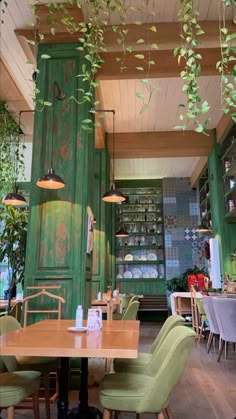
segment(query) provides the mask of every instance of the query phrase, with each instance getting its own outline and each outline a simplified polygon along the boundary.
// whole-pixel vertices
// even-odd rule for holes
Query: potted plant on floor
[[[0,262],[7,259],[8,265],[8,271],[12,272],[9,285],[8,312],[10,311],[11,305],[12,294],[14,287],[18,284],[23,285],[24,277],[27,234],[28,218],[28,210],[21,208],[15,208],[10,205],[8,205],[1,209],[1,216],[3,227],[0,233]]]

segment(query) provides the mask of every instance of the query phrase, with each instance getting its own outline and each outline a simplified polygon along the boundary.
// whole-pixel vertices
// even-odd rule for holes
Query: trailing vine
[[[225,114],[230,114],[235,123],[236,121],[236,67],[235,63],[236,59],[235,52],[236,54],[236,48],[232,48],[232,42],[236,37],[236,32],[230,33],[226,26],[225,17],[225,13],[226,7],[233,7],[235,4],[235,0],[222,0],[219,4],[219,28],[220,40],[221,56],[221,60],[216,63],[216,67],[221,75],[221,99],[222,109]],[[231,69],[230,65],[234,64]]]
[[[150,55],[150,51],[158,48],[157,43],[152,43],[146,60],[143,54],[134,53],[135,46],[130,45],[126,45],[126,37],[128,30],[125,26],[128,13],[140,13],[144,6],[147,10],[148,4],[148,0],[141,0],[145,4],[137,8],[129,4],[122,0],[87,0],[83,1],[77,0],[68,0],[64,3],[49,2],[47,5],[49,13],[47,22],[50,26],[51,34],[56,36],[58,24],[63,24],[70,34],[78,34],[79,45],[77,48],[81,53],[85,60],[82,66],[81,74],[76,75],[83,81],[84,85],[78,89],[78,96],[70,97],[80,104],[87,102],[91,103],[91,109],[95,108],[99,103],[99,101],[94,101],[94,90],[100,85],[96,80],[97,73],[104,63],[102,53],[107,52],[105,37],[106,32],[111,31],[117,35],[117,42],[123,53],[117,55],[115,59],[120,67],[120,72],[125,71],[126,67],[125,61],[127,54],[133,53],[137,61],[136,69],[141,72],[144,72],[143,62],[148,69],[147,73],[149,73],[150,66],[156,64]],[[146,101],[143,93],[137,92],[136,96],[142,100],[142,106],[141,111],[149,107],[152,94],[155,88],[149,83],[148,74],[146,78],[140,78],[140,82],[146,86],[148,93],[148,100]],[[83,10],[85,17],[85,21],[75,21],[70,10],[71,5]],[[82,121],[81,126],[83,130],[91,131],[92,127],[93,118]],[[51,104],[41,98],[38,88],[36,88],[35,92],[37,96],[36,102],[43,106]],[[34,39],[29,42],[33,45],[40,43],[43,39],[43,35],[37,30],[37,41]],[[31,6],[37,17],[37,4],[40,4],[40,0],[36,0]],[[112,24],[114,14],[118,15],[119,25]],[[156,32],[156,27],[153,25],[146,25],[145,29]],[[144,39],[137,39],[136,45],[144,43]],[[40,59],[50,59],[49,55],[43,54]],[[142,25],[142,22],[137,20],[135,25]],[[154,9],[149,11],[154,16]],[[94,125],[101,125],[97,120]],[[40,26],[38,20],[36,25]],[[40,71],[36,68],[36,72]]]
[[[8,111],[4,102],[0,101],[0,168],[1,166],[0,175],[0,190],[2,195],[12,192],[13,186],[19,176],[24,176],[24,150],[25,146],[21,141],[21,130]]]
[[[181,24],[181,32],[180,37],[182,41],[180,46],[174,49],[174,56],[178,56],[178,63],[180,63],[183,59],[185,64],[184,69],[180,74],[184,81],[183,90],[187,97],[187,107],[183,104],[178,105],[182,108],[186,108],[186,114],[180,114],[180,120],[184,123],[174,128],[183,130],[187,128],[186,118],[191,119],[195,119],[196,126],[195,131],[207,134],[206,133],[206,129],[210,119],[208,118],[203,121],[201,117],[207,113],[210,108],[207,101],[202,101],[199,92],[198,78],[201,72],[201,63],[202,55],[196,50],[200,42],[199,38],[204,32],[197,20],[198,15],[199,13],[193,9],[193,0],[178,0],[182,6],[178,12],[178,19]]]

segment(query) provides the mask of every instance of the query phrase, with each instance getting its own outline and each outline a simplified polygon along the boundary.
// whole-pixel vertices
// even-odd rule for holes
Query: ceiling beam
[[[170,50],[162,51],[157,50],[150,53],[145,51],[140,51],[139,54],[144,54],[144,59],[137,59],[134,53],[127,53],[123,65],[126,68],[122,71],[120,70],[121,64],[117,63],[116,59],[117,55],[115,52],[107,53],[102,53],[101,56],[105,61],[101,69],[98,70],[97,75],[97,80],[134,79],[138,79],[147,77],[150,78],[157,78],[180,77],[180,73],[184,68],[184,62],[182,61],[179,65],[176,57],[173,56],[173,51]],[[213,48],[206,51],[199,49],[199,53],[202,54],[201,67],[201,76],[208,76],[219,75],[219,73],[216,69],[216,62],[220,60],[220,49],[215,49]],[[153,60],[155,64],[148,66],[148,61]],[[138,70],[137,67],[143,67],[143,71]]]
[[[213,130],[209,130],[208,136],[193,131],[177,132],[152,132],[130,133],[116,133],[115,140],[115,159],[138,158],[170,157],[197,157],[208,156],[212,148],[213,142]],[[112,149],[113,139],[112,134],[108,134],[108,149],[111,156],[112,156]]]
[[[158,46],[158,50],[172,50],[181,43],[180,33],[181,29],[179,22],[154,22],[145,24],[140,25],[130,24],[120,26],[122,31],[128,31],[125,37],[125,44],[133,47],[134,51],[145,50],[149,50],[151,44],[156,43]],[[56,30],[56,35],[51,34],[51,27],[48,23],[49,10],[47,6],[42,4],[37,6],[36,14],[38,18],[37,23],[39,32],[44,35],[43,43],[65,43],[78,42],[78,38],[84,35],[77,32],[71,33],[67,30],[66,26],[62,24],[54,25]],[[201,44],[201,48],[218,48],[220,43],[219,30],[219,21],[201,21],[200,23],[202,28],[205,33],[198,37]],[[120,36],[119,31],[114,32],[111,26],[107,26],[104,35],[107,51],[123,51],[123,46],[116,41]],[[74,18],[74,22],[79,22],[84,21],[83,11],[77,7],[68,5],[68,9],[70,13]],[[35,39],[36,29],[17,30],[16,34],[23,35],[28,39]],[[226,26],[230,33],[235,33],[235,24],[230,20],[226,20]],[[156,27],[156,31],[149,30],[151,26]],[[138,39],[143,39],[144,43],[137,43]]]
[[[208,157],[206,156],[202,157],[201,157],[195,167],[190,178],[190,184],[192,188],[194,188],[198,186],[198,180],[203,170],[207,163],[208,159]]]
[[[216,139],[219,143],[223,141],[225,137],[225,136],[229,131],[233,125],[234,123],[230,114],[224,114],[220,120],[216,128]]]
[[[19,90],[5,66],[1,59],[0,62],[0,72],[1,76],[0,91],[0,100],[6,103],[8,109],[10,113],[17,123],[19,123],[19,118],[20,112],[22,112],[21,119],[21,127],[25,135],[25,141],[30,142],[32,141],[33,129],[34,120],[34,116],[33,112],[27,112],[32,110],[31,109]],[[28,111],[23,113],[23,110]]]

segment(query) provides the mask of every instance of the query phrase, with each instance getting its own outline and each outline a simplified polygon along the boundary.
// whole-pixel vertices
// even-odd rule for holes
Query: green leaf
[[[137,67],[135,68],[139,71],[144,71],[144,68],[142,67]]]
[[[153,49],[158,49],[158,45],[155,43],[153,43],[149,46]]]
[[[52,57],[50,55],[46,54],[42,54],[41,57],[41,59],[49,59]]]
[[[139,81],[142,83],[146,84],[150,81],[147,79],[140,79]]]
[[[150,27],[149,30],[153,32],[157,32],[156,25],[155,27],[154,25]]]
[[[92,120],[90,119],[85,119],[81,121],[83,124],[88,124],[92,123]]]
[[[144,99],[144,95],[145,94],[141,93],[136,92],[136,96],[139,98]]]
[[[139,59],[143,59],[146,57],[142,54],[137,54],[136,53],[135,58]]]
[[[144,39],[141,38],[137,40],[136,43],[137,44],[141,44],[145,42]]]

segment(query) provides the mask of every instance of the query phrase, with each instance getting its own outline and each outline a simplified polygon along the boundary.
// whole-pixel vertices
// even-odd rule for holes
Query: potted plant
[[[3,226],[2,230],[0,233],[0,262],[7,259],[8,265],[8,271],[11,267],[11,278],[9,286],[8,312],[10,311],[12,294],[15,285],[19,284],[23,285],[25,265],[26,244],[27,238],[28,214],[28,210],[21,208],[15,208],[8,204],[6,207],[2,208],[1,215]]]

